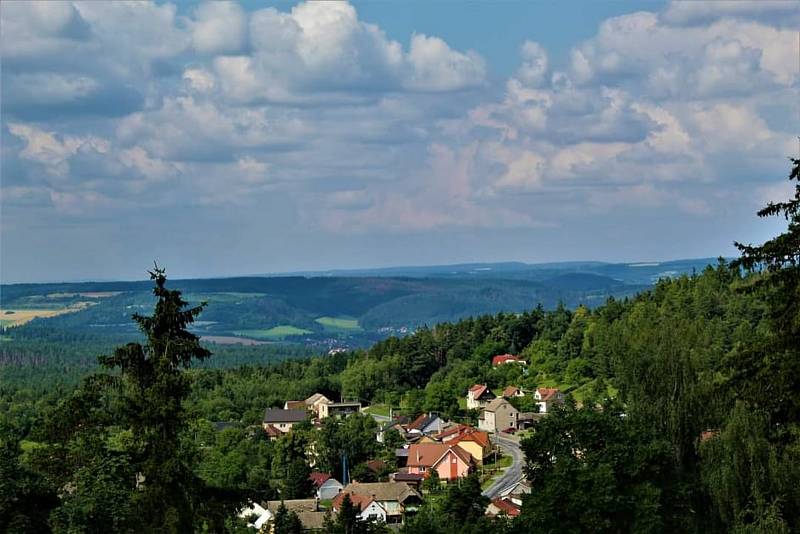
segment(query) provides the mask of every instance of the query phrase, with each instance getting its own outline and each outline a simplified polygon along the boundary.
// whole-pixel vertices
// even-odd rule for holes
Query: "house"
[[[486,510],[486,515],[492,517],[503,515],[510,517],[515,517],[521,514],[521,505],[518,505],[509,499],[497,498],[491,501]]]
[[[550,413],[555,406],[564,403],[564,395],[556,388],[537,388],[534,394],[534,398],[537,402],[539,409],[539,413]]]
[[[328,404],[332,402],[332,401],[320,393],[316,393],[304,400],[307,409],[314,413],[316,417],[319,417],[319,408],[321,404]]]
[[[307,420],[308,414],[306,410],[285,410],[277,408],[269,408],[265,410],[262,426],[270,434],[269,425],[281,433],[289,432],[294,425]]]
[[[471,455],[457,444],[437,443],[433,444],[414,444],[409,447],[407,466],[407,472],[413,474],[426,474],[430,470],[435,470],[441,480],[452,481],[469,474],[473,467],[473,461]]]
[[[376,475],[379,476],[383,473],[385,474],[387,467],[387,463],[382,460],[374,459],[366,461],[366,467]]]
[[[334,498],[331,504],[332,510],[339,514],[346,495],[349,496],[350,500],[355,507],[359,509],[358,517],[362,520],[367,521],[378,521],[387,522],[387,516],[386,511],[371,495],[363,495],[353,494],[343,491]]]
[[[483,408],[490,401],[495,398],[495,395],[490,391],[486,385],[475,384],[469,389],[467,395],[467,409],[476,409]]]
[[[427,435],[441,432],[444,426],[444,421],[437,415],[429,412],[428,414],[423,414],[419,416],[410,423],[406,425],[406,433],[413,434],[415,433],[423,435]]]
[[[488,433],[480,430],[473,429],[463,434],[452,441],[471,455],[476,465],[482,465],[485,458],[491,454],[492,450],[492,444]]]
[[[516,363],[526,365],[526,363],[523,359],[518,356],[513,355],[509,354],[505,354],[501,355],[497,355],[492,358],[492,366],[496,367],[500,365],[511,363]]]
[[[391,430],[396,430],[401,436],[405,436],[405,429],[403,425],[404,421],[398,420],[394,420],[386,423],[380,427],[378,432],[376,435],[376,439],[379,443],[383,443],[387,432]]]
[[[498,432],[505,431],[509,429],[518,430],[518,425],[519,411],[505,399],[501,397],[489,402],[479,416],[479,429],[489,432]]]
[[[502,395],[504,398],[519,397],[524,397],[525,393],[519,388],[515,386],[511,385],[506,387],[503,391]]]
[[[410,514],[414,514],[422,504],[422,497],[416,490],[404,482],[392,482],[362,483],[354,482],[345,487],[342,493],[347,493],[351,495],[351,499],[355,496],[370,497],[376,501],[385,512],[384,521],[389,524],[403,523],[403,518]]]
[[[336,497],[343,488],[342,484],[328,473],[324,473],[317,471],[312,471],[309,477],[316,488],[316,497],[320,500],[330,500]]]
[[[413,473],[408,473],[406,468],[401,468],[398,472],[390,474],[389,477],[390,481],[395,482],[402,482],[408,484],[412,488],[416,490],[420,489],[422,481],[424,480],[425,476],[424,474]]]
[[[318,407],[319,408],[318,415],[319,419],[330,417],[342,418],[361,411],[361,402],[340,402],[336,403],[332,402],[325,403],[321,402]]]
[[[530,483],[523,479],[521,479],[514,485],[502,491],[499,496],[500,498],[508,500],[521,507],[524,495],[531,493],[531,487]]]

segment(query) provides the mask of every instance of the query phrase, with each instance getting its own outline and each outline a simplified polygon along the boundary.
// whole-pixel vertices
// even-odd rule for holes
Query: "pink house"
[[[429,470],[435,470],[441,480],[452,481],[469,474],[473,466],[473,461],[471,455],[459,445],[443,443],[423,443],[410,445],[407,466],[409,474],[427,474]]]

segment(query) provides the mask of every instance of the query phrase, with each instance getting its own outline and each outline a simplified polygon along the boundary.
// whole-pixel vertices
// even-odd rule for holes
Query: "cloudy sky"
[[[732,241],[761,241],[778,231],[780,222],[759,221],[754,213],[762,203],[788,195],[788,156],[798,154],[800,37],[800,8],[796,2],[523,2],[479,3],[439,2],[271,3],[5,2],[0,7],[2,58],[2,152],[0,274],[3,282],[140,277],[155,258],[174,276],[189,277],[351,267],[515,260],[534,262],[569,260],[641,261],[733,254]]]

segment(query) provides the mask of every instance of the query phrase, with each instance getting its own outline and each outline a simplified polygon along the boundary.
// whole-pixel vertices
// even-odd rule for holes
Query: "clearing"
[[[334,317],[324,316],[316,319],[315,321],[329,331],[360,331],[364,330],[360,326],[357,319],[349,317]]]
[[[232,332],[237,336],[246,337],[256,339],[263,339],[270,340],[283,339],[287,337],[304,335],[313,333],[312,331],[289,325],[280,325],[267,329],[261,329],[241,330]]]
[[[21,309],[17,308],[11,309],[0,309],[0,327],[6,327],[19,326],[37,318],[46,318],[82,310],[94,304],[91,302],[79,302],[67,307],[54,309]]]

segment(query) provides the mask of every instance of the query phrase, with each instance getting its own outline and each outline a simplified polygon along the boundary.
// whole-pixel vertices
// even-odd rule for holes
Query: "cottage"
[[[555,406],[564,403],[564,394],[560,392],[560,390],[556,388],[537,388],[534,394],[534,398],[537,402],[539,409],[539,413],[550,413]]]
[[[351,494],[343,491],[335,497],[331,504],[333,511],[337,513],[341,511],[342,504],[346,496],[348,496],[353,505],[360,510],[358,516],[361,520],[374,522],[377,521],[387,522],[387,516],[386,511],[371,495],[363,495]]]
[[[519,388],[515,386],[511,385],[504,388],[502,396],[505,398],[520,397],[524,397],[525,393]]]
[[[322,404],[330,404],[332,401],[320,393],[316,393],[304,400],[307,409],[315,414],[315,416],[319,418],[319,409]]]
[[[422,502],[422,497],[415,489],[403,482],[393,482],[363,483],[353,482],[342,491],[351,495],[351,499],[355,496],[370,497],[376,501],[385,512],[384,521],[389,524],[395,524],[402,523],[405,516],[416,513]]]
[[[429,470],[435,470],[441,480],[452,481],[469,474],[473,467],[473,461],[470,454],[457,444],[435,443],[431,444],[414,444],[410,446],[407,463],[407,472],[413,474],[427,474]]]
[[[492,450],[492,444],[488,433],[480,430],[472,429],[468,432],[466,432],[459,437],[452,441],[471,455],[476,465],[482,465],[485,458],[491,454]]]
[[[490,391],[486,385],[476,384],[469,389],[467,395],[467,409],[477,409],[485,407],[488,402],[495,398],[495,395]]]
[[[317,471],[312,471],[309,476],[316,489],[316,497],[321,500],[330,500],[336,497],[343,488],[342,484],[328,473],[324,473]]]
[[[427,435],[441,432],[444,426],[444,421],[437,415],[429,412],[428,414],[423,414],[419,416],[413,421],[406,426],[406,432],[412,434],[414,433],[423,435]]]
[[[242,511],[238,516],[246,518],[259,516],[256,520],[247,525],[256,528],[260,532],[264,531],[268,532],[272,532],[272,526],[270,525],[282,503],[287,510],[296,513],[299,519],[305,532],[315,531],[323,528],[326,512],[320,509],[318,499],[296,499],[298,500],[272,501],[268,501],[260,504],[254,504]]]
[[[504,515],[510,517],[515,517],[521,514],[521,506],[508,499],[496,498],[491,501],[486,510],[486,515],[492,517]]]
[[[290,431],[294,425],[307,420],[309,414],[304,410],[285,410],[277,408],[270,408],[265,411],[262,426],[269,434],[271,430],[267,427],[272,427],[276,430],[282,433],[286,433]]]
[[[509,430],[518,430],[518,423],[519,411],[505,399],[501,397],[493,400],[487,404],[479,417],[479,429],[489,432],[497,432]]]

